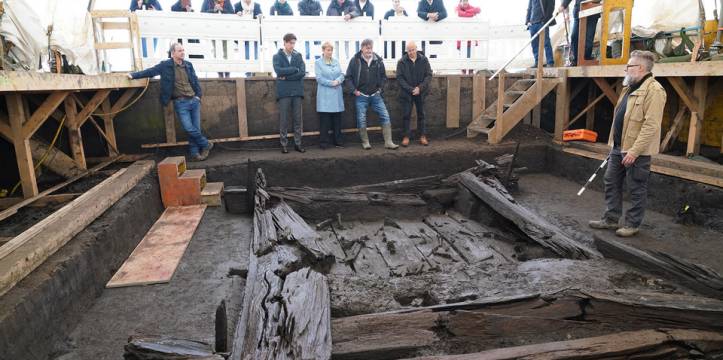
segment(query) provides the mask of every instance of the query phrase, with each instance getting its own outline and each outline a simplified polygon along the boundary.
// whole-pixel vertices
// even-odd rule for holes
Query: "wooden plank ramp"
[[[108,288],[165,283],[170,281],[206,209],[206,205],[191,205],[193,206],[171,207],[167,208],[161,216],[148,232],[126,261],[106,285]]]

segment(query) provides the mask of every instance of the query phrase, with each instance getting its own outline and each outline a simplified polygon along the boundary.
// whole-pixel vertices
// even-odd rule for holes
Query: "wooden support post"
[[[103,89],[97,91],[94,95],[83,107],[81,111],[77,115],[77,119],[79,129],[80,128],[96,109],[100,106],[103,101],[107,98],[111,91],[110,89]],[[77,96],[75,100],[78,100]]]
[[[473,79],[473,107],[472,122],[479,118],[486,108],[486,93],[487,79],[484,74],[475,74],[472,79]]]
[[[689,108],[691,112],[700,112],[700,109],[698,107],[698,101],[693,94],[693,92],[686,84],[682,77],[669,77],[668,80],[671,85],[676,92],[682,102]]]
[[[164,107],[164,117],[166,137],[166,143],[176,143],[175,118],[175,113],[172,102]]]
[[[669,130],[666,134],[660,146],[660,152],[662,153],[666,152],[673,143],[682,127],[683,123],[687,110],[688,109],[684,106],[679,105],[679,108],[677,114],[672,122]]]
[[[618,98],[618,96],[616,92],[609,84],[604,78],[599,78],[595,77],[597,78],[593,78],[594,81],[603,92],[608,98],[613,105],[614,106],[616,106]]]
[[[698,155],[700,151],[700,145],[703,128],[703,121],[705,114],[705,110],[707,98],[708,77],[697,77],[695,81],[694,90],[694,95],[697,100],[697,112],[692,112],[689,131],[688,141],[686,155],[691,156]]]
[[[544,64],[543,60],[546,61],[550,60],[545,58],[544,46],[545,44],[545,36],[548,30],[544,29],[538,36],[538,55],[536,73],[536,79],[539,83],[543,76],[543,68]]]
[[[460,124],[460,90],[461,76],[457,75],[447,75],[447,95],[446,128],[459,128]]]
[[[589,113],[599,101],[601,101],[605,96],[605,94],[600,94],[597,98],[593,99],[593,101],[587,105],[584,109],[571,120],[569,122],[565,128],[566,129],[567,129],[574,123],[584,115]]]
[[[586,112],[586,122],[585,129],[589,130],[593,130],[594,128],[595,116],[595,105],[591,105],[593,106]],[[593,102],[595,97],[595,88],[591,85],[588,90],[588,102],[589,104]]]
[[[539,128],[541,123],[541,116],[542,108],[541,104],[538,104],[533,110],[532,114],[531,125],[535,127]],[[540,89],[543,87],[539,87]]]
[[[237,109],[238,119],[239,133],[239,137],[243,138],[248,136],[247,109],[246,103],[245,80],[244,78],[234,80],[236,81],[236,89]]]
[[[109,155],[112,154],[114,149],[117,149],[117,144],[114,127],[114,123],[113,121],[114,117],[111,113],[112,105],[111,107],[110,99],[107,97],[101,105],[102,117],[104,122],[104,126],[107,143],[108,153]]]
[[[66,120],[66,124],[68,131],[69,140],[72,156],[79,168],[85,170],[87,167],[85,160],[82,138],[79,122],[77,116],[77,109],[75,100],[71,97],[67,97],[64,101],[65,102]]]
[[[23,136],[26,138],[30,138],[53,113],[69,94],[69,91],[58,91],[51,93],[32,115],[24,125]]]
[[[569,121],[569,113],[570,109],[569,100],[569,92],[567,70],[563,69],[560,72],[560,82],[557,86],[556,93],[555,129],[554,132],[554,140],[562,142],[564,129],[567,128]]]
[[[38,195],[38,190],[29,139],[28,137],[24,137],[23,124],[27,117],[22,97],[19,93],[8,93],[6,97],[7,106],[13,143],[24,197],[28,198]]]
[[[130,100],[132,96],[136,93],[137,88],[132,88],[125,90],[125,92],[118,98],[111,108],[111,112],[113,116],[114,115],[122,110]]]

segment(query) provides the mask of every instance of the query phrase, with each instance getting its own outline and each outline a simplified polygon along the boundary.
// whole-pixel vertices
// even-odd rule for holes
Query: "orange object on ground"
[[[170,281],[193,235],[203,216],[207,205],[193,205],[195,206],[168,207],[148,232],[126,261],[107,284],[107,288],[166,283]]]
[[[563,132],[563,141],[575,141],[579,140],[591,142],[597,142],[597,134],[595,131],[583,129],[576,129],[574,130],[568,130]]]
[[[206,177],[205,170],[199,169],[187,169],[185,159],[183,156],[166,158],[158,164],[158,173],[162,200],[165,207],[196,205],[201,204],[201,192],[206,184]]]

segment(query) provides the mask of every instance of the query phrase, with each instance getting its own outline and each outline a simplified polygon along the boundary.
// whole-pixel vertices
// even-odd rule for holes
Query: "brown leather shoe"
[[[423,146],[427,146],[429,143],[425,135],[422,135],[420,138],[420,144],[425,145]]]
[[[407,147],[409,145],[410,141],[409,137],[404,136],[402,141],[401,144],[403,147]]]

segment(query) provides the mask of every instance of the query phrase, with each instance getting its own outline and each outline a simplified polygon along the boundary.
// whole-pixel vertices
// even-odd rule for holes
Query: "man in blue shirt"
[[[172,101],[176,115],[189,138],[189,149],[192,161],[202,161],[206,159],[213,146],[202,134],[200,122],[200,112],[202,92],[194,69],[191,63],[185,60],[185,51],[182,45],[178,43],[173,43],[169,51],[170,59],[165,60],[153,67],[145,70],[128,74],[129,79],[150,78],[160,75],[160,100],[164,107]]]

